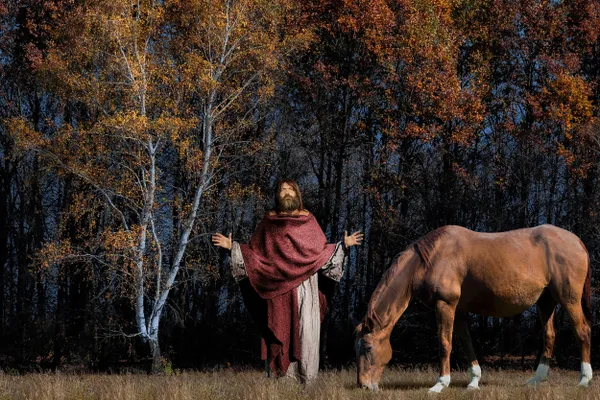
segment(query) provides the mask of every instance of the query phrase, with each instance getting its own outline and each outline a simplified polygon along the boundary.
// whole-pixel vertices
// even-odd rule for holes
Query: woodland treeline
[[[552,222],[579,235],[590,251],[595,290],[600,246],[600,124],[599,120],[600,68],[600,5],[598,1],[428,0],[161,0],[0,0],[0,368],[30,371],[53,369],[107,370],[235,367],[242,364],[260,367],[258,333],[244,308],[239,290],[228,271],[228,255],[211,246],[210,235],[218,231],[246,242],[265,211],[273,206],[273,189],[278,178],[289,177],[299,181],[306,207],[314,213],[332,243],[342,239],[344,231],[364,230],[365,242],[352,250],[324,327],[323,366],[344,366],[353,363],[351,313],[362,317],[371,293],[394,255],[429,231],[449,223],[481,231],[500,231]],[[534,308],[520,317],[496,320],[471,316],[471,332],[482,363],[532,367],[542,340]],[[392,362],[410,364],[437,362],[435,317],[428,309],[415,303],[400,320],[392,337],[395,352]],[[564,313],[556,313],[558,365],[578,366],[579,350]],[[600,357],[600,340],[592,340],[594,361]],[[457,352],[452,361],[461,366],[465,359]]]

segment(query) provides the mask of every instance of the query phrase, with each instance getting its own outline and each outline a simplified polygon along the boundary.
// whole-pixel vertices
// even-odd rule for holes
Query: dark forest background
[[[600,5],[598,1],[428,0],[321,0],[301,1],[217,0],[167,1],[0,0],[0,368],[30,371],[47,369],[110,370],[236,367],[241,364],[259,367],[259,338],[228,269],[228,255],[213,248],[209,235],[218,231],[245,242],[272,201],[275,182],[284,177],[298,180],[306,207],[313,212],[332,243],[343,239],[343,231],[365,231],[365,242],[352,250],[324,327],[322,366],[339,367],[353,364],[351,313],[362,317],[369,297],[394,255],[418,238],[441,225],[456,224],[480,231],[499,231],[551,223],[578,234],[590,250],[594,312],[597,316],[596,282],[600,247],[600,107]],[[532,368],[541,343],[540,326],[534,309],[507,320],[471,316],[471,332],[482,364]],[[395,363],[414,364],[438,362],[434,313],[414,303],[399,321],[392,336]],[[556,314],[557,334],[556,359],[559,366],[574,368],[579,362],[579,347],[561,310]],[[592,361],[600,357],[597,323],[593,324]],[[464,358],[456,351],[453,363],[464,366]]]

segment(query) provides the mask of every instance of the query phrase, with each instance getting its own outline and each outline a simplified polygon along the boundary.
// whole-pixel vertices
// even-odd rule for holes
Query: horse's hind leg
[[[469,368],[470,382],[467,387],[469,389],[479,389],[479,381],[481,377],[481,369],[478,363],[470,335],[467,322],[467,315],[463,314],[457,314],[454,323],[454,332],[459,340],[469,363]]]
[[[543,329],[543,350],[534,376],[525,383],[529,385],[536,385],[547,379],[549,369],[550,361],[553,355],[555,339],[555,335],[554,320],[553,316],[557,303],[549,292],[544,292],[538,301],[536,305]]]
[[[588,386],[592,378],[592,370],[590,362],[591,352],[591,331],[590,326],[585,316],[580,302],[576,302],[563,305],[570,318],[572,326],[579,341],[581,346],[582,360],[579,386]]]

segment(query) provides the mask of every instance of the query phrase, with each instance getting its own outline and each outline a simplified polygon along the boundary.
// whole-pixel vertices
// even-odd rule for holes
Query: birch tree
[[[236,135],[254,122],[256,109],[272,92],[269,74],[277,65],[279,6],[275,3],[254,0],[169,2],[111,0],[93,2],[75,8],[54,33],[59,45],[50,49],[45,56],[42,72],[50,88],[60,94],[71,110],[62,121],[56,121],[56,130],[52,136],[42,136],[23,120],[16,119],[11,122],[13,134],[21,148],[36,151],[43,155],[49,166],[79,179],[90,189],[81,193],[65,219],[93,215],[89,231],[81,233],[82,241],[75,244],[64,238],[48,243],[40,254],[41,263],[49,269],[54,263],[73,261],[94,263],[113,271],[112,290],[130,298],[135,317],[134,329],[122,334],[140,337],[150,348],[153,373],[161,369],[159,326],[171,290],[176,284],[179,270],[185,266],[184,256],[196,229],[203,198],[220,179],[223,156],[236,141]]]

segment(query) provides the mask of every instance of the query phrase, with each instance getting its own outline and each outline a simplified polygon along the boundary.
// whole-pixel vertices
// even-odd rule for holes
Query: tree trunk
[[[151,374],[157,374],[162,372],[162,367],[161,352],[159,343],[158,338],[152,338],[148,340],[152,359],[150,371]]]

